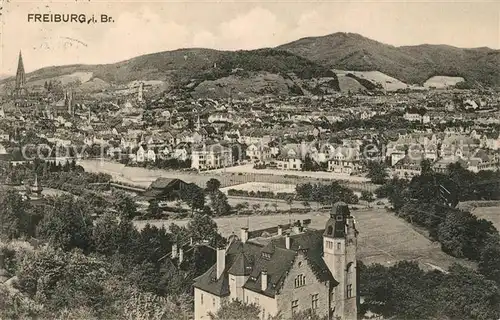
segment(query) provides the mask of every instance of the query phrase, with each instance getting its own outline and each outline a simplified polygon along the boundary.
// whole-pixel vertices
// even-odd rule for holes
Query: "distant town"
[[[40,79],[26,74],[21,51],[16,72],[0,101],[0,228],[0,297],[10,314],[0,313],[2,319],[250,319],[254,320],[317,319],[496,319],[500,318],[500,245],[498,212],[500,195],[500,93],[482,84],[468,89],[459,80],[445,85],[387,89],[391,82],[369,87],[362,71],[328,76],[331,81],[366,83],[362,90],[295,89],[297,94],[239,94],[238,88],[226,84],[220,97],[189,94],[190,81],[172,90],[161,90],[149,77],[90,91],[81,90],[82,81],[69,82],[58,76]],[[230,77],[247,77],[242,68],[232,70]]]

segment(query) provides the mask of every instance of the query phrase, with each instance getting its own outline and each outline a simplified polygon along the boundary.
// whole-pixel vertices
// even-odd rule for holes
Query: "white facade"
[[[192,157],[191,168],[198,169],[196,170],[214,169],[218,168],[229,167],[233,165],[232,152],[231,148],[222,147],[221,145],[213,147],[205,147],[200,150],[194,150],[192,153]]]
[[[224,300],[224,297],[219,297],[208,292],[202,290],[198,288],[194,288],[195,313],[195,320],[211,320],[209,313],[215,313],[221,306]]]

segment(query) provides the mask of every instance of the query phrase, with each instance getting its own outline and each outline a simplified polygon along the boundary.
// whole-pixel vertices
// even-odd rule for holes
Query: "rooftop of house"
[[[286,277],[296,258],[301,254],[310,267],[318,281],[323,283],[329,281],[330,289],[338,284],[323,259],[323,236],[330,237],[345,237],[345,219],[351,216],[346,203],[336,203],[332,209],[332,214],[326,225],[326,230],[317,230],[308,228],[310,221],[306,220],[302,222],[298,221],[291,225],[287,225],[249,232],[246,228],[242,228],[242,240],[233,235],[225,252],[224,269],[221,276],[217,278],[217,262],[207,272],[195,279],[194,287],[219,296],[226,296],[230,295],[229,276],[248,276],[243,288],[271,297],[273,297],[280,292]],[[267,284],[262,291],[262,272],[267,272]]]

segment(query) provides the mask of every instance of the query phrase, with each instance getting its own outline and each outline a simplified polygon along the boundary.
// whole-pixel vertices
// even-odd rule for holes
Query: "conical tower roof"
[[[32,192],[37,193],[41,193],[43,189],[42,188],[41,184],[38,181],[38,175],[35,175],[35,179],[32,187]]]
[[[24,65],[21,51],[19,52],[18,65],[16,75],[16,89],[20,89],[23,88],[26,82]]]

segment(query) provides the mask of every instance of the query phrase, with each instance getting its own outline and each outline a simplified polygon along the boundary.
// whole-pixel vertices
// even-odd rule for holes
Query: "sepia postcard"
[[[408,1],[186,0],[0,0],[0,320],[20,319],[213,320],[456,320],[500,320],[500,8],[500,1]]]

